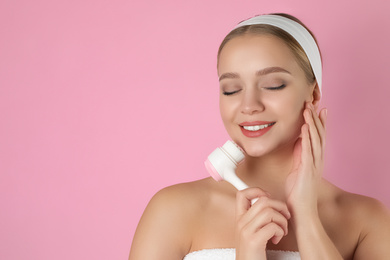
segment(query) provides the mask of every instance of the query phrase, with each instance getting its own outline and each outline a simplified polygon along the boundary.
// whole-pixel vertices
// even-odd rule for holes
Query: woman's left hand
[[[326,109],[322,109],[318,116],[313,106],[311,103],[307,103],[303,113],[305,121],[301,129],[301,138],[299,138],[295,144],[294,151],[294,163],[291,171],[286,181],[287,204],[295,219],[302,217],[318,216],[317,203],[319,183],[320,183],[323,171],[324,162],[325,140],[325,124],[327,111]]]

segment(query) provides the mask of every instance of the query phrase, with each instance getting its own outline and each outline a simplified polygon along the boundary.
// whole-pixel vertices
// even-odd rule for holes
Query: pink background
[[[218,46],[224,36],[237,22],[259,13],[287,12],[297,16],[313,30],[319,41],[324,59],[323,104],[329,111],[327,163],[326,177],[345,190],[378,198],[390,207],[389,120],[390,37],[387,31],[390,27],[389,4],[381,0],[359,1],[290,1],[153,1],[95,0],[91,1],[1,0],[0,8],[0,259],[126,259],[137,223],[148,201],[160,188],[177,183],[208,177],[202,162],[214,148],[224,143],[228,137],[219,118],[216,55]]]

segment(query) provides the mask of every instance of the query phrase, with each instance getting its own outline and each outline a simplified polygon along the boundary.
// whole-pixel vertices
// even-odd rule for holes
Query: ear
[[[310,97],[310,101],[316,110],[318,109],[321,97],[321,93],[318,85],[317,82],[316,82],[312,88]]]

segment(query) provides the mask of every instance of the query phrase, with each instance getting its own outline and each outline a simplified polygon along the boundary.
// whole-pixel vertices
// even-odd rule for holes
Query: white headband
[[[276,15],[263,15],[259,16],[256,16],[240,23],[233,29],[235,29],[242,26],[260,24],[266,24],[274,26],[279,28],[285,31],[291,35],[298,42],[305,52],[309,60],[316,79],[319,87],[320,92],[322,92],[322,63],[320,53],[317,45],[314,39],[310,33],[300,24],[288,18],[282,16]]]

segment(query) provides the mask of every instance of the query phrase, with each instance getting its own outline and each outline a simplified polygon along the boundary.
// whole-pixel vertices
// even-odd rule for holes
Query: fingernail
[[[326,108],[325,111],[325,116],[327,117],[328,110]]]

